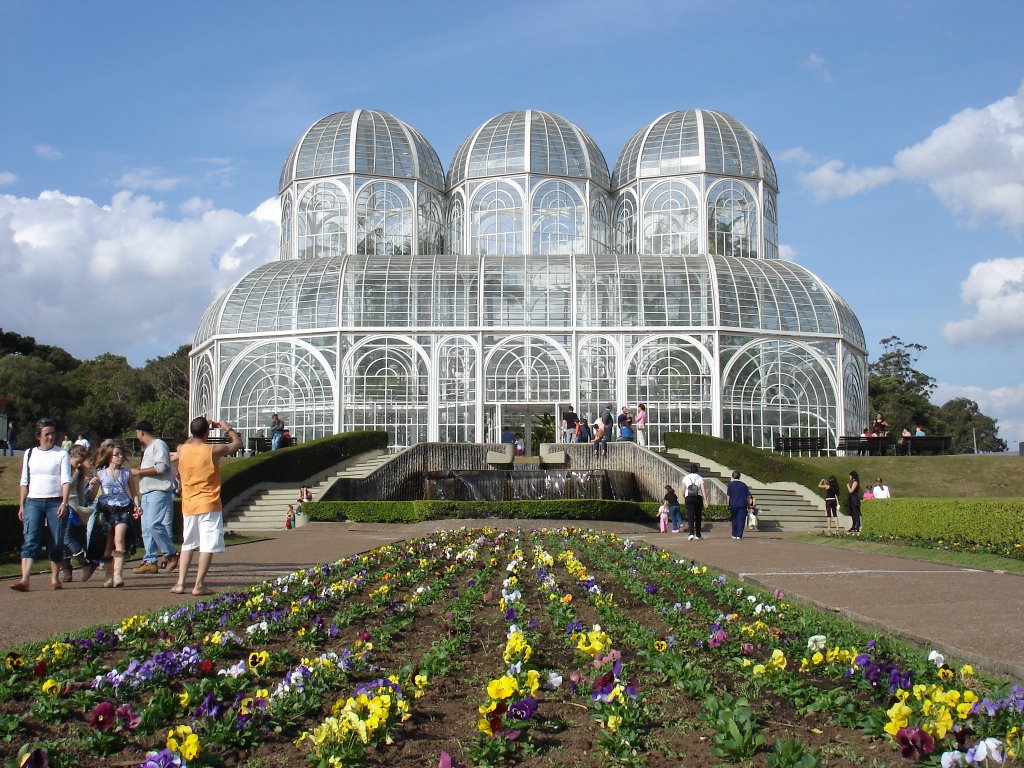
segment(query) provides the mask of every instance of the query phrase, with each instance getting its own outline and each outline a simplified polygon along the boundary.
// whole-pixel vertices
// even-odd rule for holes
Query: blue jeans
[[[15,448],[16,448],[14,440],[9,438],[7,442],[7,450],[10,456],[15,456]]]
[[[142,530],[145,549],[144,563],[156,563],[159,555],[172,555],[176,552],[173,541],[173,495],[171,491],[150,491],[142,495]]]
[[[680,511],[680,506],[677,504],[668,506],[669,512],[672,522],[672,528],[673,532],[678,532],[680,529],[682,521]]]
[[[283,437],[283,433],[279,432],[273,432],[272,435],[271,450],[274,451],[278,450],[281,446],[282,441]]]
[[[741,508],[730,508],[731,518],[732,536],[735,538],[742,538],[744,532],[747,510],[745,506]]]
[[[34,559],[42,542],[45,529],[49,558],[53,562],[61,562],[64,558],[64,548],[63,543],[65,519],[58,517],[58,510],[61,503],[61,497],[52,497],[48,498],[27,498],[24,503],[23,540],[21,555],[22,559]]]

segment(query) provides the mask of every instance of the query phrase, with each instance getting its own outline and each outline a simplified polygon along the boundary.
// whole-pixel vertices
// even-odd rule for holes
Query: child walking
[[[95,513],[101,532],[105,533],[105,544],[103,556],[104,570],[106,577],[103,587],[123,588],[123,569],[126,556],[126,541],[128,528],[132,517],[139,518],[141,514],[141,499],[135,479],[124,466],[125,448],[119,441],[107,440],[100,447],[96,462],[97,473],[89,482],[89,496],[95,498],[98,493]]]
[[[658,510],[660,530],[661,533],[668,533],[669,510],[667,503],[663,502],[660,506]]]

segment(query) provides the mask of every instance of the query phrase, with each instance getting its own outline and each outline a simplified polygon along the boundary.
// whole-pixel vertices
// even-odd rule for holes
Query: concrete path
[[[661,534],[652,528],[635,524],[591,523],[595,527],[645,541],[749,583],[783,590],[788,596],[845,615],[865,625],[905,637],[980,668],[1024,682],[1024,576],[969,569],[796,542],[791,535],[773,532],[749,533],[742,541],[733,541],[725,524],[714,525],[701,541],[688,541],[684,534]],[[175,576],[162,574],[139,576],[128,573],[125,589],[102,589],[100,573],[87,583],[72,582],[59,591],[50,590],[48,576],[33,575],[32,592],[23,594],[5,588],[14,580],[0,580],[0,648],[187,602],[196,598],[170,594]],[[443,528],[485,525],[506,528],[514,521],[478,520],[426,523],[409,526],[342,523],[313,523],[293,531],[269,532],[267,540],[232,547],[215,558],[208,585],[217,590],[235,589],[321,562],[326,562]],[[529,528],[543,524],[532,520]]]

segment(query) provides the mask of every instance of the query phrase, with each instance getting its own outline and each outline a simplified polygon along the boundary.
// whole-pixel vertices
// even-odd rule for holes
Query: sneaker
[[[133,573],[138,574],[153,574],[159,572],[159,568],[155,562],[143,562],[141,565],[133,569]]]
[[[688,540],[694,540],[694,535],[688,535]]]

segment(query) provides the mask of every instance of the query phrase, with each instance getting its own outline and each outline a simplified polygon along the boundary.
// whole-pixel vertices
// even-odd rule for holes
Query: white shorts
[[[182,550],[198,550],[202,553],[219,553],[225,551],[223,517],[221,511],[183,516],[183,537]]]

